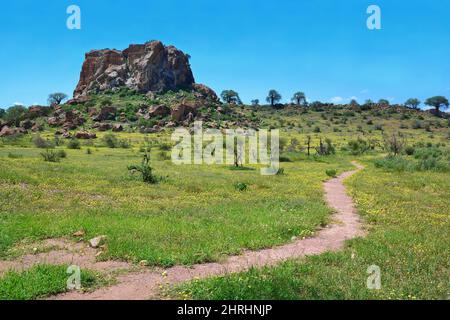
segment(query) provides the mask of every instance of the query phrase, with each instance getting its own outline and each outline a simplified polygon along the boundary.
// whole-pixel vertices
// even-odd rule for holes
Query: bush
[[[319,128],[318,126],[314,128],[313,132],[318,133],[322,132],[321,131],[320,126]]]
[[[87,148],[86,153],[86,154],[91,155],[92,154],[92,150],[89,148]]]
[[[67,158],[67,153],[63,150],[58,150],[57,152],[57,156],[60,158]]]
[[[67,147],[69,149],[80,149],[81,147],[80,141],[77,139],[74,138],[72,139],[68,142]]]
[[[33,137],[33,141],[34,145],[38,148],[46,148],[44,149],[53,148],[54,146],[54,144],[50,141],[43,138],[39,135],[37,135]]]
[[[411,146],[407,146],[405,149],[405,153],[410,156],[414,154],[415,150],[415,148]]]
[[[157,154],[158,160],[162,161],[171,160],[171,156],[168,152],[164,151],[161,151]]]
[[[41,153],[40,155],[43,157],[44,161],[49,162],[59,162],[60,160],[60,158],[57,152],[53,151],[55,150],[46,149],[46,151]]]
[[[329,138],[325,138],[325,143],[322,142],[322,139],[320,139],[320,143],[319,147],[316,148],[317,154],[322,155],[328,155],[335,154],[335,148],[332,142]]]
[[[170,151],[172,149],[172,145],[169,143],[162,143],[159,145],[159,149],[163,151]]]
[[[143,182],[151,184],[155,184],[162,180],[162,178],[157,176],[152,173],[152,168],[150,165],[150,155],[146,152],[143,157],[143,159],[141,165],[134,165],[128,166],[128,170],[132,172],[132,174],[137,172],[141,175]]]
[[[361,155],[365,153],[370,150],[370,146],[369,146],[368,142],[360,138],[356,139],[358,140],[351,140],[348,144],[348,146],[352,155]]]
[[[237,191],[246,191],[248,188],[247,184],[240,182],[238,184],[237,182],[234,186]]]
[[[119,144],[119,142],[117,138],[114,134],[107,134],[102,138],[104,145],[110,148],[117,148]]]
[[[327,176],[332,177],[333,177],[333,178],[337,176],[337,170],[335,169],[327,169],[326,172]]]

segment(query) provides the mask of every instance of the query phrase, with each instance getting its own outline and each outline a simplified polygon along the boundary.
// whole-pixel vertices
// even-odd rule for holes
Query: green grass
[[[69,276],[66,272],[68,266],[52,265],[39,265],[22,272],[11,271],[7,273],[0,278],[0,300],[33,300],[65,292],[67,291],[67,280]],[[91,271],[81,270],[81,283],[82,289],[91,289],[100,285],[104,285],[105,283],[101,276]]]
[[[450,233],[449,204],[450,175],[436,172],[422,172],[394,173],[376,169],[372,163],[368,161],[366,170],[348,179],[347,184],[368,227],[369,235],[365,238],[348,241],[345,250],[337,253],[328,253],[298,261],[290,261],[276,267],[250,271],[245,273],[193,282],[174,289],[171,294],[176,297],[199,299],[449,299],[450,271],[448,262],[450,261]],[[366,286],[367,276],[366,271],[370,265],[377,265],[381,268],[382,290],[368,290]]]
[[[141,157],[137,149],[117,149],[95,148],[90,156],[83,150],[67,150],[67,157],[56,163],[44,162],[39,156],[40,149],[7,147],[0,149],[0,223],[2,232],[0,236],[0,255],[7,257],[15,244],[24,239],[38,240],[47,238],[66,237],[83,228],[87,232],[86,239],[100,235],[108,235],[108,250],[99,258],[135,261],[147,260],[149,264],[167,266],[175,264],[188,264],[216,260],[225,255],[237,254],[244,249],[258,249],[289,242],[292,236],[309,236],[318,226],[327,222],[331,211],[325,204],[322,195],[322,183],[327,177],[325,173],[327,169],[337,169],[341,172],[350,168],[349,161],[344,158],[330,157],[316,162],[313,158],[295,163],[282,163],[286,174],[269,177],[262,177],[259,170],[230,170],[230,166],[175,166],[169,161],[151,160],[155,175],[168,176],[165,181],[155,185],[144,184],[138,176],[129,175],[127,165],[140,163]],[[235,190],[236,183],[245,183],[247,187],[246,193]],[[20,155],[17,159],[8,157],[9,152]]]

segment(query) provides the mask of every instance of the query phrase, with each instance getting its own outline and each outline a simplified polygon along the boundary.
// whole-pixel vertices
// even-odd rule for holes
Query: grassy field
[[[318,161],[306,161],[301,165],[293,163],[282,163],[286,174],[270,177],[263,177],[258,170],[235,170],[227,166],[175,166],[169,161],[154,160],[152,164],[156,173],[169,176],[164,182],[154,185],[145,184],[128,172],[127,165],[140,163],[141,157],[138,149],[115,149],[91,147],[93,154],[86,154],[86,146],[80,150],[66,150],[68,157],[57,163],[44,162],[39,154],[43,151],[32,147],[25,148],[5,147],[0,149],[0,196],[1,218],[0,254],[6,258],[13,245],[25,239],[34,240],[59,237],[68,237],[77,230],[83,229],[87,232],[86,238],[102,235],[108,235],[108,249],[100,259],[117,259],[138,262],[145,259],[152,265],[190,264],[218,259],[222,256],[239,253],[242,249],[257,249],[287,242],[294,236],[308,236],[320,225],[325,223],[330,213],[322,198],[321,183],[326,178],[325,169],[345,170],[351,167],[347,160],[333,157]],[[249,190],[242,192],[235,189],[235,184],[240,182],[246,183]]]
[[[223,124],[244,116],[264,128],[282,128],[281,139],[284,175],[262,176],[256,165],[238,169],[228,166],[174,166],[170,160],[169,133],[143,135],[130,125],[125,132],[115,134],[120,143],[119,148],[108,148],[102,140],[107,133],[97,133],[98,140],[81,142],[81,149],[69,149],[69,142],[60,140],[54,151],[64,151],[67,155],[58,162],[45,162],[40,154],[46,151],[36,146],[33,135],[0,139],[0,259],[13,259],[22,253],[23,244],[50,238],[70,238],[73,233],[81,229],[86,231],[85,240],[101,235],[107,235],[107,250],[103,250],[98,260],[116,259],[137,263],[145,259],[150,266],[186,265],[218,260],[246,249],[260,249],[290,242],[294,238],[310,236],[319,227],[327,223],[332,211],[323,200],[323,181],[330,178],[325,171],[334,168],[339,173],[352,169],[351,159],[366,164],[366,169],[349,180],[347,184],[368,227],[368,238],[349,241],[344,251],[285,263],[279,266],[231,276],[198,281],[174,289],[171,294],[176,297],[199,299],[323,299],[376,298],[391,299],[448,298],[450,283],[449,266],[450,158],[448,145],[450,134],[448,120],[410,110],[354,111],[337,107],[333,110],[273,110],[267,107],[237,107],[232,117],[219,119]],[[34,299],[43,295],[61,292],[62,267],[43,266],[23,273],[10,273],[0,278],[0,298]],[[152,165],[155,174],[165,177],[162,182],[152,185],[144,183],[135,175],[131,175],[126,167],[141,163],[143,144],[153,140]],[[400,156],[388,158],[383,137],[401,131],[406,141]],[[382,269],[382,291],[371,291],[366,289],[367,267],[376,264]],[[317,155],[314,147],[329,138],[337,154]],[[53,142],[55,129],[47,128],[40,136]],[[309,135],[313,146],[310,157],[306,156],[306,140]],[[235,187],[240,182],[248,186],[245,192]],[[134,108],[139,105],[140,100],[128,102]],[[37,281],[38,289],[31,288],[30,281]],[[123,101],[113,96],[115,104]],[[16,283],[19,291],[12,290]]]
[[[345,250],[338,253],[329,253],[299,261],[290,261],[277,267],[251,271],[246,273],[194,282],[176,289],[172,294],[179,297],[187,297],[195,299],[448,299],[450,295],[450,246],[450,197],[450,173],[422,172],[390,172],[375,168],[373,161],[365,160],[366,169],[348,180],[347,185],[368,227],[369,235],[364,239],[357,239],[349,241]],[[368,290],[366,286],[367,276],[367,268],[372,265],[380,266],[382,285],[381,290]]]

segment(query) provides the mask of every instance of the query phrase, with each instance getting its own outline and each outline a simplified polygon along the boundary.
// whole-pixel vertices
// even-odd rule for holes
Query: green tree
[[[428,98],[425,102],[426,105],[431,106],[435,108],[437,114],[439,114],[441,108],[448,108],[449,104],[449,103],[448,99],[443,96],[433,96],[435,97]]]
[[[282,97],[276,90],[272,89],[273,90],[270,90],[266,99],[267,102],[271,104],[271,106],[273,106],[277,103],[282,99]]]
[[[292,101],[296,103],[296,104],[300,106],[301,105],[305,105],[306,103],[306,97],[304,93],[302,92],[296,92],[293,96],[291,100]]]
[[[240,104],[242,103],[238,93],[236,91],[232,90],[224,90],[223,92],[222,90],[221,96],[222,100],[228,104]]]
[[[378,102],[378,104],[389,106],[390,104],[390,102],[386,99],[380,99]]]
[[[5,120],[12,125],[19,126],[21,120],[23,120],[25,115],[27,111],[27,108],[21,105],[15,105],[17,106],[9,107],[4,116]]]
[[[251,104],[254,106],[258,106],[260,101],[258,100],[260,99],[255,99],[251,101]]]
[[[3,118],[6,113],[6,111],[4,109],[0,108],[0,118]]]
[[[58,105],[68,97],[66,94],[59,92],[55,93],[53,93],[49,95],[48,99],[48,103],[51,105]]]
[[[419,106],[421,102],[419,99],[413,98],[411,98],[407,100],[404,104],[409,108],[414,109],[418,109],[418,105]]]

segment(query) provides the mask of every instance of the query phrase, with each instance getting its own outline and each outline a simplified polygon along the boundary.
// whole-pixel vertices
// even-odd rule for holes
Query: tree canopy
[[[419,99],[415,98],[411,98],[407,100],[404,104],[409,108],[414,109],[418,109],[419,104],[420,106],[421,101]]]
[[[240,104],[242,103],[238,93],[236,91],[232,90],[224,90],[223,92],[222,90],[221,96],[222,100],[227,103],[230,104],[234,103],[235,104]]]
[[[49,95],[48,99],[48,103],[51,105],[58,105],[63,101],[69,97],[65,94],[60,92],[56,92]]]
[[[16,105],[7,109],[7,110],[4,116],[4,119],[9,123],[16,126],[19,126],[20,122],[23,118],[26,112],[27,112],[27,108],[21,105]]]
[[[433,96],[435,97],[428,98],[425,102],[426,105],[434,107],[437,113],[439,113],[441,108],[448,108],[449,104],[449,102],[447,98],[443,96]]]
[[[272,105],[273,106],[277,103],[282,99],[282,97],[276,90],[272,89],[273,90],[270,90],[266,99],[266,101]]]
[[[300,106],[301,105],[305,105],[306,103],[306,97],[304,93],[302,92],[296,92],[293,96],[291,100],[292,101],[296,103],[296,104]]]

